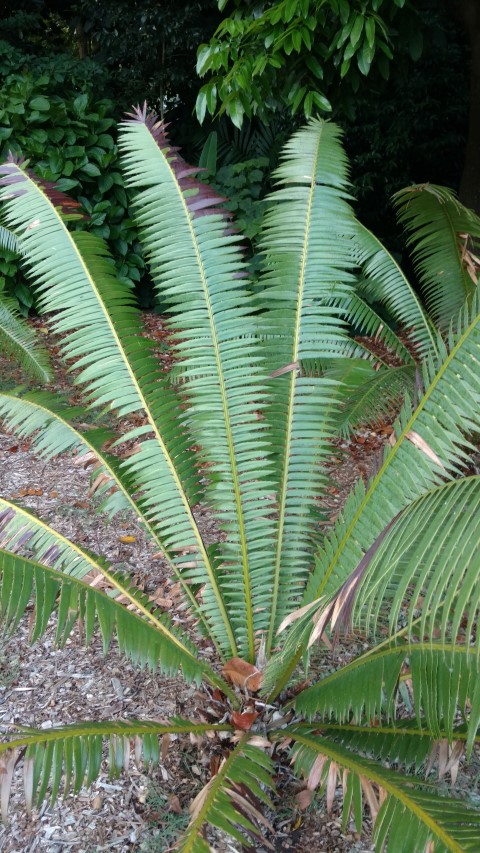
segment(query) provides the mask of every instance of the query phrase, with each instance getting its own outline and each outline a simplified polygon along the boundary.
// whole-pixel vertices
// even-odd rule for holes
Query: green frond
[[[318,556],[316,566],[309,582],[305,602],[335,593],[357,566],[367,550],[392,520],[413,501],[443,481],[457,475],[464,461],[469,444],[466,431],[478,429],[480,422],[478,403],[480,388],[480,315],[475,304],[472,311],[465,313],[455,335],[450,335],[448,352],[444,347],[438,362],[426,362],[423,371],[424,394],[413,411],[408,400],[394,426],[396,441],[394,446],[386,449],[383,463],[372,478],[367,488],[360,481],[347,501],[342,515]]]
[[[480,534],[480,476],[471,476],[439,486],[413,502],[397,521],[369,564],[355,601],[354,620],[367,626],[367,630],[374,631],[380,619],[389,626],[390,632],[396,629],[402,611],[407,610],[409,628],[426,638],[445,641],[448,635],[456,639],[461,627],[466,639],[474,635],[480,606],[480,556],[478,546]],[[475,647],[480,653],[480,637],[476,632]]]
[[[435,356],[437,352],[436,330],[423,308],[419,299],[399,265],[378,239],[366,228],[357,222],[357,232],[352,243],[352,257],[363,272],[357,287],[357,296],[367,302],[373,302],[382,305],[394,320],[404,328],[410,339],[418,348],[419,353],[422,357]]]
[[[336,300],[338,305],[342,310],[343,319],[353,327],[355,334],[373,338],[379,341],[390,351],[406,363],[413,363],[413,359],[408,349],[388,323],[374,309],[368,302],[368,298],[361,294],[361,279],[357,283],[356,292],[342,299]]]
[[[15,360],[26,373],[42,383],[48,383],[51,377],[49,358],[47,353],[32,330],[18,312],[15,301],[0,294],[0,346],[4,354]]]
[[[0,760],[14,756],[16,766],[23,763],[23,777],[25,797],[28,813],[35,804],[39,805],[47,798],[54,805],[61,788],[64,797],[71,791],[77,794],[83,785],[89,786],[99,776],[104,755],[103,744],[108,743],[108,761],[111,777],[116,777],[123,771],[128,772],[133,749],[135,765],[147,768],[160,762],[159,738],[174,734],[179,735],[192,733],[200,736],[212,731],[228,731],[232,728],[227,724],[203,724],[179,718],[172,718],[165,722],[142,720],[87,722],[39,730],[11,725],[7,741],[0,744]],[[0,776],[0,793],[3,808],[2,817],[6,822],[10,788],[14,773]],[[18,756],[24,753],[22,762]]]
[[[169,638],[172,632],[175,637],[180,636],[175,628],[170,631],[168,618],[160,613],[152,601],[135,586],[125,574],[113,571],[105,560],[86,551],[74,544],[26,509],[0,498],[0,547],[6,547],[12,553],[28,546],[29,551],[34,555],[37,562],[53,566],[58,575],[79,579],[88,578],[93,581],[100,574],[109,590],[110,599],[123,597],[123,601],[134,607],[160,634]],[[236,697],[221,678],[215,677],[212,672],[213,682],[221,685],[221,689],[229,695],[235,705]],[[15,579],[8,575],[5,596],[9,597],[9,586]],[[181,645],[181,641],[176,639],[174,645]],[[18,618],[23,614],[19,613]]]
[[[267,413],[276,455],[276,489],[278,496],[277,546],[270,579],[272,594],[269,605],[271,612],[267,645],[269,651],[277,626],[298,600],[311,567],[313,544],[318,522],[314,512],[315,498],[327,482],[322,463],[330,452],[329,441],[335,431],[334,416],[338,403],[338,383],[328,378],[303,375],[297,367],[310,359],[326,360],[342,354],[347,338],[347,329],[339,303],[351,296],[353,281],[350,247],[356,227],[353,212],[349,204],[346,158],[340,142],[340,131],[335,125],[313,118],[306,127],[296,133],[284,148],[275,178],[279,188],[270,196],[260,249],[263,255],[262,302],[269,308],[259,319],[259,329],[264,337],[264,349],[271,377],[272,405]]]
[[[178,843],[179,853],[209,853],[210,848],[202,833],[204,826],[208,823],[227,833],[244,845],[247,839],[257,842],[257,846],[262,843],[261,824],[268,825],[260,810],[263,806],[272,807],[267,791],[272,789],[274,768],[271,759],[259,748],[248,744],[249,734],[245,734],[240,739],[237,745],[224,760],[217,773],[200,793],[190,807],[192,818],[186,832]]]
[[[120,139],[127,185],[136,191],[136,215],[157,291],[169,306],[169,328],[175,332],[177,355],[182,364],[182,389],[189,402],[186,417],[190,431],[207,464],[207,496],[229,538],[216,546],[216,575],[241,654],[254,660],[256,633],[265,628],[270,597],[269,579],[265,572],[273,546],[273,526],[268,514],[272,511],[268,440],[258,413],[266,403],[260,347],[255,336],[256,327],[252,299],[244,282],[245,264],[238,246],[238,237],[226,232],[225,218],[217,206],[220,201],[211,189],[191,177],[197,170],[189,168],[168,144],[163,124],[150,114],[138,110],[131,121],[124,122]]]
[[[479,686],[480,660],[475,650],[464,646],[432,641],[383,646],[363,654],[346,666],[328,675],[299,694],[295,701],[295,707],[311,719],[318,713],[327,720],[332,719],[343,724],[353,718],[357,724],[364,720],[368,722],[380,716],[388,720],[394,720],[399,680],[406,666],[412,685],[418,727],[424,726],[438,739],[444,734],[452,741],[458,709],[468,725],[467,752],[470,753],[480,722],[480,690]]]
[[[205,546],[192,511],[199,494],[199,475],[192,456],[191,444],[184,427],[185,416],[175,395],[162,379],[158,365],[151,352],[151,345],[142,335],[138,311],[132,306],[132,292],[114,277],[114,266],[101,239],[85,231],[69,233],[62,209],[70,210],[74,203],[54,188],[45,187],[15,161],[0,166],[6,185],[0,194],[5,200],[5,220],[22,239],[25,250],[25,264],[33,276],[40,311],[55,312],[51,327],[61,335],[61,353],[64,358],[74,358],[79,372],[75,380],[82,385],[92,406],[108,406],[120,416],[137,412],[145,416],[145,425],[134,432],[141,437],[141,451],[122,462],[122,468],[127,472],[133,493],[140,493],[141,510],[155,531],[163,550],[171,560],[177,561],[180,549],[190,548],[190,568],[184,570],[185,580],[204,586],[204,616],[217,643],[227,656],[236,652],[236,645],[212,560]]]
[[[327,776],[340,777],[343,789],[343,825],[347,824],[351,810],[354,815],[358,831],[361,826],[364,799],[368,805],[374,820],[374,838],[376,851],[388,853],[425,853],[429,841],[434,843],[436,853],[477,853],[480,828],[480,812],[456,799],[438,796],[430,786],[410,776],[405,776],[387,769],[367,758],[359,756],[340,745],[313,732],[308,734],[294,726],[289,726],[281,732],[295,740],[294,757],[297,775],[303,774],[308,779],[317,758],[323,762],[322,779],[326,781]]]
[[[347,435],[360,426],[367,425],[375,426],[383,423],[395,414],[406,395],[411,395],[415,388],[415,366],[410,364],[399,367],[380,367],[377,371],[372,363],[362,359],[347,359],[343,360],[334,360],[326,365],[325,376],[337,379],[341,384],[339,392],[341,403],[337,424],[339,432],[343,435]]]
[[[431,766],[435,766],[431,758],[436,755],[439,744],[448,743],[445,766],[437,768],[444,775],[448,762],[448,756],[460,759],[468,734],[465,726],[456,726],[453,730],[453,736],[450,744],[447,732],[441,732],[434,734],[425,727],[420,728],[415,720],[400,720],[395,723],[385,724],[375,722],[371,725],[358,725],[350,723],[326,723],[316,724],[314,729],[311,723],[296,723],[296,731],[312,732],[313,730],[325,737],[330,738],[349,749],[407,772],[424,772]],[[475,737],[475,744],[480,743],[480,732]]]
[[[96,496],[102,499],[98,507],[98,512],[104,512],[109,518],[126,509],[133,511],[156,546],[162,550],[162,542],[143,510],[142,498],[134,500],[135,487],[119,459],[104,449],[106,444],[112,444],[115,435],[102,427],[94,427],[83,433],[78,431],[71,422],[87,414],[80,406],[70,407],[60,396],[46,392],[29,392],[19,396],[5,392],[0,394],[0,416],[6,428],[21,438],[28,438],[34,451],[44,458],[51,459],[61,453],[76,453],[80,460],[84,454],[93,454],[97,461],[92,478]],[[165,554],[165,558],[181,586],[186,599],[192,611],[208,631],[208,623],[184,573],[176,561]],[[98,486],[94,483],[98,478],[100,482]]]
[[[0,615],[7,631],[13,632],[30,602],[34,603],[35,620],[30,641],[34,642],[46,631],[51,614],[57,614],[56,643],[63,644],[79,621],[83,626],[85,642],[89,643],[95,628],[99,628],[102,637],[104,653],[108,651],[112,637],[116,635],[121,653],[140,666],[160,671],[170,676],[181,670],[186,680],[200,682],[203,677],[231,694],[227,686],[205,663],[198,659],[195,647],[182,631],[173,626],[167,615],[163,613],[121,573],[102,572],[114,590],[120,593],[136,608],[132,611],[116,598],[80,579],[29,559],[0,549],[1,586],[0,591]]]
[[[480,237],[480,219],[475,213],[462,205],[451,190],[431,184],[423,184],[409,187],[395,194],[394,199],[398,219],[407,231],[414,262],[428,311],[437,325],[447,329],[466,301],[470,302],[476,289],[479,263],[477,256]]]
[[[99,467],[95,469],[95,477],[101,472],[107,475],[108,480],[96,492],[104,496],[100,509],[110,517],[127,508],[138,510],[129,492],[121,483],[114,468],[118,466],[118,461],[101,450],[105,445],[114,441],[116,435],[103,427],[93,427],[84,433],[76,429],[73,422],[87,417],[87,411],[78,406],[72,406],[59,395],[47,391],[35,392],[0,392],[0,418],[5,428],[20,438],[29,440],[34,451],[42,458],[50,460],[63,453],[75,454],[80,457],[84,454],[91,453],[98,459]]]
[[[440,359],[424,363],[422,379],[424,392],[415,410],[406,402],[395,424],[395,445],[385,450],[383,461],[367,486],[360,480],[349,497],[333,530],[325,539],[315,561],[315,568],[309,579],[303,601],[304,606],[320,598],[325,605],[332,600],[362,561],[366,553],[380,535],[408,505],[441,483],[458,475],[470,445],[466,432],[478,430],[480,423],[478,403],[480,392],[480,316],[475,298],[471,309],[463,312],[457,331],[448,338],[448,351],[439,337]],[[271,676],[267,679],[275,692],[282,689],[298,662],[308,639],[305,628],[310,619],[309,614],[290,631],[293,638],[286,652],[270,664]],[[297,632],[300,646],[295,650]]]
[[[15,234],[9,229],[4,226],[0,225],[0,250],[6,251],[15,254],[21,255],[23,251],[21,242]]]

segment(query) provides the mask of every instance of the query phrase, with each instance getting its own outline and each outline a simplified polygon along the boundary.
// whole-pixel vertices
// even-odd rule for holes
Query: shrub
[[[183,372],[178,394],[168,385],[142,336],[130,290],[115,280],[100,236],[67,229],[64,215],[72,203],[13,159],[2,167],[7,224],[22,238],[39,305],[62,340],[62,356],[77,359],[77,378],[90,407],[107,407],[120,419],[135,412],[142,420],[121,439],[137,442],[136,451],[118,459],[104,430],[80,431],[67,408],[53,394],[0,395],[0,413],[8,427],[28,436],[47,459],[67,450],[90,451],[98,457],[107,514],[132,507],[179,581],[186,609],[197,621],[195,638],[105,560],[66,540],[22,507],[1,498],[1,611],[11,631],[33,600],[33,642],[45,631],[51,613],[57,613],[57,642],[64,642],[80,619],[87,643],[97,629],[107,649],[115,634],[123,654],[142,666],[209,686],[199,720],[89,722],[41,731],[14,727],[3,747],[2,803],[6,803],[15,765],[24,758],[27,800],[57,796],[62,779],[65,790],[93,780],[100,770],[103,740],[109,740],[112,769],[120,770],[133,741],[146,763],[159,759],[158,735],[192,733],[217,745],[223,760],[193,804],[190,823],[178,846],[181,851],[208,851],[206,823],[260,848],[274,794],[275,763],[288,754],[303,785],[300,804],[308,804],[320,786],[330,807],[338,782],[342,785],[344,826],[352,813],[359,829],[364,803],[372,813],[378,850],[476,850],[480,813],[456,798],[439,795],[425,778],[438,756],[440,773],[454,771],[464,749],[468,759],[479,736],[478,537],[480,480],[461,473],[471,445],[468,434],[479,427],[480,371],[480,314],[475,294],[445,339],[435,335],[412,294],[389,256],[356,220],[348,201],[347,165],[335,125],[313,120],[287,143],[264,224],[262,292],[253,298],[244,277],[245,260],[219,201],[169,145],[162,123],[138,108],[123,125],[121,139],[126,184],[134,192],[136,217],[156,287],[168,303],[174,350]],[[317,498],[328,481],[325,471],[342,396],[336,379],[308,374],[309,361],[353,353],[340,303],[355,297],[356,271],[367,264],[409,318],[425,355],[415,404],[406,401],[394,427],[394,438],[367,484],[360,480],[333,528],[321,535]],[[362,631],[368,647],[343,666],[334,653],[319,673],[310,668],[309,649],[316,640],[329,646],[351,622]],[[210,507],[222,531],[210,546],[201,535],[193,509],[200,499]],[[218,667],[202,657],[202,634],[217,651]],[[302,659],[307,670],[307,687],[298,668]]]
[[[89,228],[107,241],[116,263],[118,277],[130,286],[141,279],[144,272],[144,263],[138,241],[136,228],[128,214],[128,198],[119,166],[119,157],[115,134],[114,103],[100,95],[108,87],[105,75],[92,61],[80,62],[61,56],[53,58],[33,58],[0,41],[0,160],[4,159],[8,150],[22,152],[38,175],[45,180],[57,182],[58,187],[79,201],[89,217]],[[18,268],[12,255],[2,253],[0,269],[8,291],[16,297],[25,310],[31,307],[32,297],[22,278],[18,278]]]

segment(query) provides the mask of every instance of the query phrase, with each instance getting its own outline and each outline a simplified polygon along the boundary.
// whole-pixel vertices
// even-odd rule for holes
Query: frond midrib
[[[283,736],[287,733],[294,740],[324,755],[337,762],[358,776],[361,773],[385,790],[396,799],[400,800],[406,809],[414,813],[417,818],[440,840],[454,853],[465,853],[453,838],[440,826],[430,816],[413,798],[408,795],[408,788],[395,785],[386,775],[376,771],[374,765],[371,761],[366,765],[366,760],[361,763],[345,755],[346,750],[335,749],[331,742],[322,740],[321,744],[288,728],[282,732]]]
[[[282,463],[282,479],[280,485],[280,494],[278,504],[278,528],[272,589],[270,622],[266,644],[266,651],[268,656],[273,640],[277,610],[277,605],[279,594],[285,518],[290,465],[290,452],[292,439],[293,419],[293,408],[297,375],[297,371],[293,369],[290,373],[290,382],[288,406],[289,417],[286,427],[286,439],[284,445],[284,453]],[[303,302],[308,248],[313,199],[316,183],[315,179],[319,155],[321,134],[319,134],[312,170],[312,176],[309,195],[300,269],[294,337],[294,342],[291,363],[298,362],[299,343],[302,314],[301,310]]]
[[[77,435],[80,441],[96,455],[109,475],[119,487],[135,513],[162,553],[171,570],[181,585],[184,592],[187,596],[196,615],[208,631],[208,625],[202,611],[199,607],[191,588],[168,553],[153,527],[132,496],[100,450],[89,442],[86,435],[77,431],[71,424],[56,413],[37,402],[27,400],[28,404],[34,407],[60,422]],[[21,399],[7,392],[0,392],[0,398],[5,397],[12,399]],[[212,641],[216,647],[215,637],[211,636]]]
[[[474,319],[460,336],[443,363],[438,369],[424,395],[411,415],[406,424],[398,436],[396,441],[377,474],[373,478],[346,530],[337,547],[336,552],[328,568],[313,597],[315,599],[320,597],[324,588],[341,556],[344,547],[351,535],[365,507],[368,503],[383,475],[400,449],[406,436],[410,431],[429,400],[450,364],[479,321],[480,315],[476,315]]]
[[[243,578],[245,597],[249,657],[253,661],[255,657],[255,642],[252,594],[249,571],[248,548],[242,503],[231,423],[222,364],[218,339],[205,270],[192,219],[187,203],[178,183],[174,172],[166,156],[166,162],[183,207],[200,274],[205,301],[207,308],[222,403],[234,494],[237,511],[242,558]],[[227,622],[234,656],[237,654],[237,647],[226,609],[224,615]]]
[[[93,279],[75,242],[62,219],[58,214],[53,204],[41,187],[33,181],[28,174],[22,171],[25,178],[42,196],[52,211],[74,249],[86,277],[97,299],[98,304],[110,329],[144,411],[154,434],[162,451],[163,455],[175,484],[203,560],[229,639],[233,653],[236,653],[236,643],[222,596],[203,540],[174,463],[153,418],[147,402],[137,380],[111,318],[106,308]]]

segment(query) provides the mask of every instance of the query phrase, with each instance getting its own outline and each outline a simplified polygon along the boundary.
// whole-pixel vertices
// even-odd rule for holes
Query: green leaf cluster
[[[39,59],[12,48],[5,42],[0,42],[0,159],[4,159],[8,151],[21,152],[39,176],[47,181],[55,181],[63,191],[67,191],[80,202],[87,217],[89,230],[107,241],[114,258],[118,276],[132,286],[144,276],[145,266],[134,224],[128,213],[128,197],[120,170],[113,102],[107,98],[99,98],[98,91],[105,90],[104,74],[91,62],[87,62],[84,71],[80,62],[63,57]],[[2,251],[0,258],[0,274],[10,295],[15,296],[26,314],[32,303],[32,294],[11,253]]]
[[[255,115],[268,120],[268,115],[286,107],[289,112],[302,114],[307,118],[317,113],[327,114],[332,110],[331,95],[333,88],[341,86],[357,92],[362,77],[366,77],[374,67],[383,78],[388,79],[392,48],[399,34],[406,31],[412,57],[418,58],[422,49],[421,37],[409,38],[418,26],[413,8],[404,10],[402,0],[369,0],[361,3],[344,0],[271,0],[258,8],[237,1],[232,12],[223,19],[210,41],[199,46],[197,57],[197,72],[200,77],[208,76],[197,97],[197,116],[202,123],[207,114],[223,113],[230,117],[236,127],[241,127],[244,119]],[[398,26],[396,19],[402,9],[402,27]],[[228,3],[220,0],[219,7],[222,11]]]

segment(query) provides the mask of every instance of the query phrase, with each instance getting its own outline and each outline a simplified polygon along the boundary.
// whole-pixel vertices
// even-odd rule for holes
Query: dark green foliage
[[[88,218],[85,224],[91,232],[105,239],[111,248],[119,278],[130,286],[141,280],[145,265],[137,239],[137,231],[127,212],[128,198],[120,172],[113,103],[109,98],[101,96],[107,85],[105,73],[93,62],[73,60],[66,56],[34,58],[0,41],[0,160],[4,160],[8,151],[21,152],[42,179],[56,182],[61,190],[67,191],[80,202]],[[6,290],[17,298],[25,314],[32,305],[32,297],[22,278],[13,253],[1,251],[0,260],[0,275]]]

